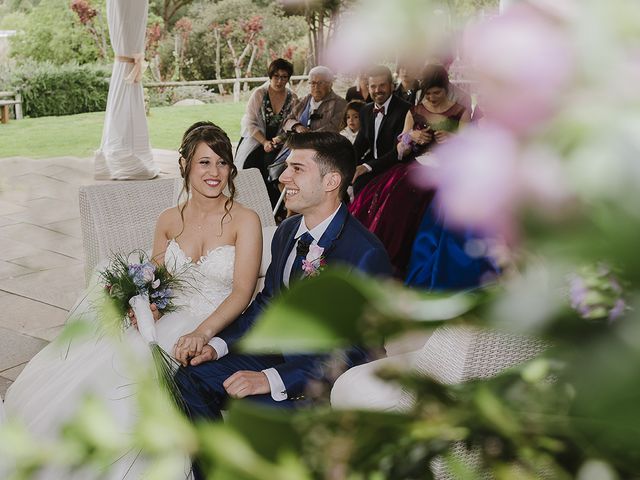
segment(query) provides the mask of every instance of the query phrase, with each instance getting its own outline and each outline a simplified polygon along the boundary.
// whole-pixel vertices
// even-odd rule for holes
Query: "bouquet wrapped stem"
[[[167,390],[178,407],[182,407],[183,401],[173,377],[178,364],[158,343],[155,320],[149,304],[155,303],[159,311],[163,313],[173,311],[177,308],[172,302],[174,292],[180,288],[184,282],[178,275],[171,275],[163,265],[157,265],[149,260],[143,252],[138,253],[138,262],[130,263],[129,256],[115,255],[108,268],[100,273],[106,293],[121,318],[123,328],[128,326],[128,310],[132,309],[136,317],[138,331],[149,347],[158,376],[158,380]]]

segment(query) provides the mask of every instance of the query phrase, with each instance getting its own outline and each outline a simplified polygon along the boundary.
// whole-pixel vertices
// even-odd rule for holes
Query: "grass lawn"
[[[63,156],[91,157],[100,145],[104,120],[104,111],[83,114],[53,117],[28,118],[18,121],[12,120],[7,124],[0,124],[0,158],[19,156],[33,158],[49,158]],[[177,150],[183,133],[190,124],[201,120],[209,120],[222,127],[229,135],[232,142],[238,142],[240,134],[240,121],[245,109],[245,102],[238,103],[221,103],[182,107],[162,107],[152,108],[148,119],[151,147],[157,148]]]

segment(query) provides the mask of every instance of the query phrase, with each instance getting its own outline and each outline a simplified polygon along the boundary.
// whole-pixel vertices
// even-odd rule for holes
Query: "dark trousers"
[[[282,355],[262,355],[258,356],[229,354],[221,359],[196,366],[182,367],[178,370],[175,379],[185,404],[186,413],[193,422],[205,420],[222,420],[221,412],[229,398],[223,386],[223,382],[233,374],[241,370],[258,371],[273,367],[283,362]],[[250,396],[247,400],[258,402],[262,404],[282,408],[292,408],[296,402],[286,400],[281,402],[275,402],[269,394]],[[194,459],[193,466],[194,480],[202,480],[206,478],[201,460]]]

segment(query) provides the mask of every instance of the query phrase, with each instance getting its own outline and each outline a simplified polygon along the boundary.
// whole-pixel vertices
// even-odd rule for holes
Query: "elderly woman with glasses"
[[[334,76],[332,71],[324,66],[316,66],[309,71],[309,81],[310,93],[295,106],[290,116],[285,121],[283,129],[287,132],[301,133],[311,131],[329,131],[338,133],[341,129],[343,115],[347,104],[346,100],[336,94],[332,90]]]
[[[297,100],[296,94],[287,87],[290,78],[293,73],[293,65],[285,59],[279,58],[270,63],[268,70],[269,82],[255,90],[250,97],[242,123],[243,134],[238,147],[234,163],[240,168],[258,168],[262,173],[273,206],[277,202],[279,195],[278,187],[267,181],[268,175],[267,166],[272,163],[283,144],[285,136],[282,128],[284,119],[288,118]]]

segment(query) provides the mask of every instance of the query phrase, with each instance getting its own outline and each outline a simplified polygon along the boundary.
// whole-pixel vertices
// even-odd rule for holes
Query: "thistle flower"
[[[569,276],[569,294],[571,305],[582,318],[590,320],[602,320],[607,319],[610,323],[621,317],[628,308],[626,303],[622,297],[623,290],[619,282],[612,273],[610,267],[604,264],[600,264],[595,267],[583,268],[580,273],[574,273]]]

